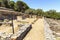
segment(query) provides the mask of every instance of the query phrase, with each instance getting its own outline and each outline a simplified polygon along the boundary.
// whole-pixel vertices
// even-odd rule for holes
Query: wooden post
[[[12,31],[14,35],[14,26],[13,21],[14,17],[12,13]]]

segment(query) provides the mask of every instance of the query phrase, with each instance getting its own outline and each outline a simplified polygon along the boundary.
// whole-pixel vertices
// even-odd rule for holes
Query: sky
[[[30,8],[39,9],[37,8],[42,9],[45,11],[52,9],[55,9],[56,11],[60,11],[60,0],[21,0],[24,1]],[[14,0],[15,2],[17,1],[15,0]]]

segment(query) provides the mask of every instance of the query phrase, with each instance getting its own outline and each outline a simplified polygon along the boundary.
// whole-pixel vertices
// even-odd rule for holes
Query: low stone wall
[[[44,20],[44,24],[45,28],[44,29],[45,33],[45,37],[46,39],[44,40],[56,40],[54,35],[53,34],[52,30],[48,27],[50,27],[48,23],[47,24],[46,20]]]
[[[4,34],[0,33],[0,40],[23,40],[24,38],[27,34],[32,28],[32,25],[26,24],[28,25],[23,25],[25,26],[20,27],[19,31],[18,31],[14,34],[9,35],[11,34],[7,34],[7,35],[3,33]]]
[[[24,28],[21,31],[20,35],[17,37],[16,38],[11,38],[11,40],[23,40],[25,36],[27,35],[28,32],[32,29],[32,25],[29,25],[29,27],[26,28],[26,30]],[[28,25],[25,25],[28,26]],[[23,30],[24,30],[24,31]],[[22,31],[23,31],[23,32]],[[14,37],[14,36],[13,36]]]
[[[18,36],[16,40],[23,40],[24,38],[31,29],[33,27],[30,25],[19,37]]]

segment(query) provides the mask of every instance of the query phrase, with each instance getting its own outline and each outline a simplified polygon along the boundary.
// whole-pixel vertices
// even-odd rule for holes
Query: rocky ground
[[[48,24],[46,20],[44,20],[44,24],[45,28],[44,26],[45,36],[46,40],[56,40],[55,35],[53,35],[53,31],[50,29],[50,25]]]
[[[60,20],[56,20],[48,18],[38,18],[40,19],[32,18],[27,18],[23,20],[22,21],[21,17],[17,17],[19,18],[17,20],[13,20],[15,33],[17,30],[18,32],[19,27],[16,27],[20,24],[28,24],[26,23],[31,24],[32,24],[32,29],[30,31],[23,40],[56,40],[57,37],[57,40],[60,38],[58,38],[60,34],[58,36],[58,33],[60,33]],[[8,25],[3,25],[1,26],[0,27],[0,31],[4,32],[3,31],[10,33],[8,32],[12,32],[12,27]],[[2,27],[3,26],[5,27]],[[9,27],[8,28],[8,26],[9,26]],[[3,30],[2,31],[2,29],[3,29]],[[8,30],[7,31],[7,29],[8,29]]]
[[[60,38],[60,20],[53,19],[49,18],[45,18],[45,19],[49,25],[51,27],[49,27],[52,32],[52,33],[55,37],[57,40],[59,40]]]

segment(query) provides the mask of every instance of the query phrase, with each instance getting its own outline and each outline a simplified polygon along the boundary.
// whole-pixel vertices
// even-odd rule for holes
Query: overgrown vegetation
[[[56,12],[56,10],[50,10],[45,12],[41,9],[36,9],[36,10],[29,7],[25,2],[21,1],[17,1],[17,2],[12,1],[8,2],[7,0],[4,1],[4,0],[1,2],[0,3],[0,7],[4,7],[12,9],[16,11],[21,12],[28,14],[30,14],[32,17],[34,15],[47,17],[49,18],[60,19],[60,12]]]

